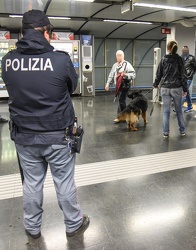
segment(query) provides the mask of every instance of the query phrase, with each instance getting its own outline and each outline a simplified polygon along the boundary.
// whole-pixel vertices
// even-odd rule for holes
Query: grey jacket
[[[125,61],[119,64],[121,65],[118,65],[118,63],[115,63],[112,68],[108,77],[107,84],[106,82],[106,87],[108,87],[113,84],[116,85],[116,79],[117,73],[122,72],[126,71],[125,72],[126,76],[125,77],[130,80],[131,80],[135,79],[136,75],[135,71],[133,67],[129,62]]]

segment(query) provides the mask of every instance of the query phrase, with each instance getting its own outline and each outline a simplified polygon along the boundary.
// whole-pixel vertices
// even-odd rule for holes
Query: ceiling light
[[[170,10],[174,10],[188,12],[196,12],[196,9],[188,8],[181,7],[171,6],[163,5],[153,4],[139,3],[135,3],[132,5],[136,6],[141,7],[156,8]]]
[[[52,16],[48,16],[49,19],[64,20],[70,20],[72,18],[66,17],[62,17]]]
[[[24,16],[22,15],[9,15],[9,17],[14,18],[22,18]]]
[[[125,23],[140,24],[145,24],[149,25],[154,24],[152,22],[148,22],[136,21],[122,20],[112,20],[106,19],[102,21],[107,22],[112,22],[121,23]]]

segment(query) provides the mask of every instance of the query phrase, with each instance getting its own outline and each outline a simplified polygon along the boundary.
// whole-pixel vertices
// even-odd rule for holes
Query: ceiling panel
[[[21,26],[22,22],[22,18],[1,18],[0,16],[0,21],[1,27],[6,28],[9,30],[9,28],[14,29],[19,29]]]
[[[66,16],[85,17],[89,17],[98,11],[106,6],[109,6],[106,4],[92,3],[82,2],[68,1],[58,0],[54,0],[56,1],[52,1],[48,9],[47,14],[47,15]]]
[[[196,13],[188,12],[184,12],[168,10],[162,10],[154,8],[147,8],[135,7],[134,10],[123,14],[121,14],[121,6],[115,5],[104,10],[96,15],[95,17],[99,18],[118,19],[130,20],[135,19],[146,21],[158,22],[162,22],[166,23],[175,20],[187,17],[188,18],[194,16],[196,16]]]
[[[121,14],[121,6],[119,5],[114,5],[104,10],[96,15],[95,17],[100,18],[117,19],[131,20],[138,17],[138,16],[145,15],[153,11],[154,10],[149,9],[137,8],[136,7],[134,11],[127,12],[123,14]],[[144,20],[146,19],[144,18],[143,18]]]
[[[148,38],[149,39],[161,39],[163,36],[161,34],[160,28],[156,28],[158,26],[152,25],[145,25],[127,24],[113,33],[108,37],[113,38],[119,37],[124,38],[135,38],[139,36],[139,38],[144,39]],[[153,29],[151,28],[155,28],[155,29],[153,32],[149,30]],[[146,33],[143,35],[141,34]],[[148,32],[149,31],[151,32]]]
[[[75,32],[82,26],[84,22],[83,21],[79,21],[65,20],[51,20],[51,23],[54,25],[54,29],[57,28],[63,29],[70,30],[74,32]]]
[[[162,0],[164,1],[160,0],[134,0],[134,3],[147,3],[163,5],[178,6],[184,7],[185,6],[191,6],[196,5],[196,4],[195,0]]]
[[[98,37],[103,37],[107,36],[110,32],[121,25],[122,24],[114,23],[97,22],[90,21],[92,22],[87,23],[82,31],[82,33],[87,34],[93,34],[97,36]]]
[[[153,20],[155,22],[162,22],[166,23],[173,22],[173,21],[185,18],[190,18],[194,16],[196,16],[196,13],[185,12],[166,10],[163,11],[154,13],[148,15],[144,18],[142,17],[137,19],[140,20],[140,19],[143,20],[148,21]]]
[[[27,11],[31,9],[37,9],[44,10],[44,8],[46,4],[47,0],[1,0],[0,3],[0,12],[3,13],[7,13],[22,14]]]

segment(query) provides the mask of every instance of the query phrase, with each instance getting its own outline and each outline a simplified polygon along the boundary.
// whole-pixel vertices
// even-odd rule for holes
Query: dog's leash
[[[153,88],[152,88],[148,91],[147,92],[144,96],[147,96],[149,93],[153,91]]]

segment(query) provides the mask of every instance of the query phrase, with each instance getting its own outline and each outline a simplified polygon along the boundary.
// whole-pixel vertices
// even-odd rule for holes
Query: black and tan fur
[[[128,106],[120,113],[118,114],[117,118],[121,121],[126,121],[128,129],[135,131],[138,129],[135,127],[136,124],[139,120],[139,116],[141,115],[145,124],[148,124],[146,112],[148,107],[148,102],[145,96],[141,94],[141,91],[133,91],[132,93],[127,96],[132,99]]]

